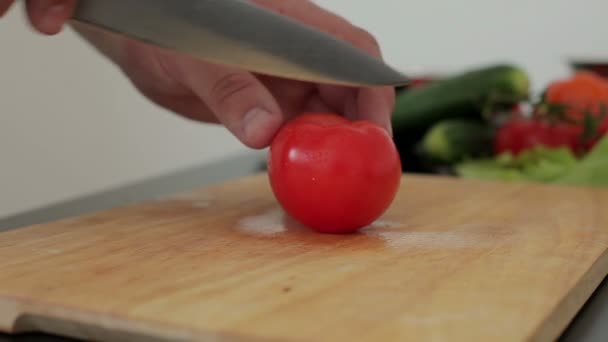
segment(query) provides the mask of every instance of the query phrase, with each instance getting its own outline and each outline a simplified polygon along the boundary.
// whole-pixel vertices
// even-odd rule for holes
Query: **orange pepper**
[[[588,113],[595,117],[600,114],[602,109],[602,103],[608,110],[608,80],[594,73],[586,71],[579,71],[571,77],[567,79],[554,82],[547,88],[544,99],[546,103],[566,106],[565,111],[569,118],[578,121],[582,120],[586,113]]]

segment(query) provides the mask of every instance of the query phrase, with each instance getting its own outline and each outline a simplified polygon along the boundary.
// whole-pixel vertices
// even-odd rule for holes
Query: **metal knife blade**
[[[74,23],[107,30],[162,47],[191,55],[206,61],[236,67],[257,73],[305,81],[353,86],[396,86],[409,84],[408,78],[395,70],[382,61],[332,36],[243,0],[80,0],[73,18]]]

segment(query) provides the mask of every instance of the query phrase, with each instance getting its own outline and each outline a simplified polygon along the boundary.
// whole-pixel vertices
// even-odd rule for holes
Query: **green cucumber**
[[[481,121],[468,119],[458,119],[447,119],[440,121],[431,127],[424,136],[420,144],[420,150],[424,158],[434,163],[441,163],[450,164],[462,161],[466,159],[482,157],[492,154],[494,132],[492,126]]]
[[[402,136],[407,141],[416,141],[435,123],[441,120],[451,118],[483,118],[483,111],[488,105],[497,106],[501,104],[513,104],[528,98],[530,85],[529,78],[523,70],[515,66],[501,64],[472,70],[427,84],[423,86],[400,92],[397,97],[392,119],[393,130],[396,137]]]

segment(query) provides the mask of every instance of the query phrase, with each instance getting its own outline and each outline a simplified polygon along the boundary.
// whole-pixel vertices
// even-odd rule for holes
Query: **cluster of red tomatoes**
[[[579,72],[569,78],[552,83],[546,90],[541,102],[535,106],[531,117],[525,117],[516,110],[507,121],[498,129],[495,140],[495,153],[509,152],[516,154],[539,145],[551,148],[566,147],[571,149],[577,155],[581,155],[589,151],[608,131],[608,80],[590,72]]]

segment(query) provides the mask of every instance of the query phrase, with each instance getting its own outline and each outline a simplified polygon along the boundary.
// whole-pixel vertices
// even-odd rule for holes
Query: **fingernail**
[[[243,120],[244,134],[245,139],[250,145],[258,147],[266,143],[265,141],[269,135],[269,130],[272,129],[273,121],[273,117],[271,113],[264,109],[260,108],[254,108],[246,113]]]
[[[58,3],[51,4],[44,11],[44,15],[41,24],[46,32],[51,33],[56,33],[61,30],[67,9],[66,5],[62,2],[56,2]]]

